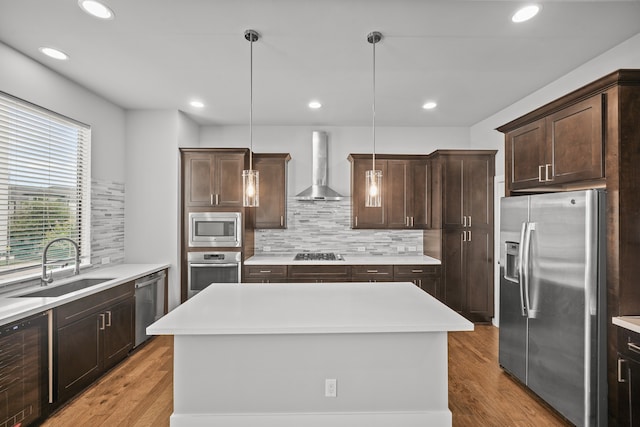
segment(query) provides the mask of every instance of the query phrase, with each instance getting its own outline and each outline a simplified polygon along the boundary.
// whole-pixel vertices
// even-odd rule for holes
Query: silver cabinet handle
[[[106,325],[108,327],[112,326],[111,325],[112,314],[111,311],[107,311],[106,314],[107,316]]]
[[[472,236],[471,231],[468,231],[468,241],[471,242],[472,240]]]
[[[545,181],[553,181],[553,178],[549,178],[549,167],[553,165],[550,164],[546,164],[545,167]]]
[[[640,346],[637,345],[630,342],[628,344],[628,349],[637,353],[640,353]]]
[[[101,313],[99,316],[100,317],[101,327],[100,325],[99,330],[105,330],[105,314]]]
[[[405,222],[405,226],[409,227],[410,225],[410,219],[407,215]]]
[[[620,384],[628,381],[622,377],[623,364],[627,362],[625,359],[620,359],[620,357],[617,361],[617,380]]]
[[[220,201],[219,203],[219,194],[216,194],[215,197],[216,205],[219,205]]]
[[[281,214],[280,219],[280,226],[283,227],[284,227],[284,218]]]
[[[260,270],[260,273],[271,273],[271,270]]]
[[[414,227],[414,217],[411,217],[411,227]]]
[[[469,218],[468,221],[468,226],[471,227],[472,225],[472,218],[471,216],[467,217]]]
[[[467,220],[466,218],[468,217],[464,216],[463,217],[463,227],[467,227]]]
[[[358,216],[355,216],[355,227],[359,226],[358,225]]]
[[[466,242],[466,233],[464,230],[462,233],[462,241],[465,242]]]
[[[413,268],[412,273],[423,273],[423,270],[421,269],[417,270],[419,269],[414,269]]]
[[[378,270],[367,270],[367,273],[378,273]]]
[[[421,279],[418,279],[418,285],[421,289],[422,288],[422,284]]]
[[[542,178],[542,168],[546,166],[544,165],[539,165],[539,169],[538,182],[544,182],[544,180]]]

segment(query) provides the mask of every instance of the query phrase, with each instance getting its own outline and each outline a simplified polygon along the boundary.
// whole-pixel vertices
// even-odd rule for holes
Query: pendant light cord
[[[252,121],[253,99],[253,37],[250,40],[250,163],[249,170],[253,170],[252,163]]]
[[[375,149],[376,145],[375,136],[375,108],[376,100],[375,102],[376,84],[376,78],[375,67],[376,69],[375,50],[376,42],[374,38],[373,44],[372,42],[373,48],[373,84],[372,86],[373,90],[372,119],[372,134],[373,142],[372,171],[376,171],[375,162]]]

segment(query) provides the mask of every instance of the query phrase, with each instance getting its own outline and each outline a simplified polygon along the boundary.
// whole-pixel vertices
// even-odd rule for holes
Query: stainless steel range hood
[[[336,201],[340,200],[344,197],[327,186],[328,168],[328,151],[327,134],[323,131],[312,131],[312,185],[295,196],[297,200],[310,201]]]

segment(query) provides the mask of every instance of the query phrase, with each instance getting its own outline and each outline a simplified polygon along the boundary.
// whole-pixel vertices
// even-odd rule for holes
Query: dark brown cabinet
[[[104,372],[123,359],[133,347],[134,339],[134,284],[131,282],[55,308],[56,325],[55,338],[55,381],[57,393],[56,405],[61,404],[89,385]]]
[[[242,172],[245,168],[246,155],[249,150],[241,149],[236,150],[230,149],[202,149],[196,150],[182,149],[184,205],[188,207],[242,207]]]
[[[506,181],[509,191],[530,190],[567,184],[582,181],[604,178],[603,96],[598,94],[558,110],[532,122],[513,129],[508,124],[498,129],[507,133],[505,137]]]
[[[356,282],[387,282],[394,281],[394,272],[393,265],[353,265],[351,268],[351,281]]]
[[[259,171],[259,189],[260,193],[259,206],[255,209],[254,222],[255,220],[254,228],[259,229],[282,229],[286,228],[287,173],[287,163],[291,158],[289,154],[254,154],[253,160],[255,169]]]
[[[382,171],[383,178],[382,199],[382,207],[374,208],[365,206],[365,171],[372,169],[372,159],[370,154],[350,154],[349,159],[351,164],[352,228],[417,229],[427,228],[429,224],[429,211],[428,196],[430,175],[426,156],[380,155],[376,157],[376,168]]]
[[[442,264],[442,279],[437,297],[450,307],[474,322],[490,322],[494,312],[493,254],[494,206],[494,190],[493,185],[495,165],[495,151],[479,150],[439,150],[430,155],[433,168],[432,215],[434,226],[442,230],[437,235],[438,242],[425,242],[425,247],[434,250],[433,256],[441,256]]]
[[[617,377],[619,398],[618,405],[618,419],[617,425],[621,427],[628,427],[637,426],[640,422],[640,334],[623,328],[619,326],[618,337]]]
[[[244,267],[244,273],[243,282],[248,283],[270,283],[287,282],[287,265],[251,265]]]
[[[347,265],[288,265],[288,278],[290,282],[347,282],[351,281],[351,266]]]
[[[394,268],[394,281],[398,282],[403,281],[410,281],[431,295],[437,298],[440,298],[440,271],[441,267],[437,265],[431,265],[427,266],[423,265],[396,265]]]

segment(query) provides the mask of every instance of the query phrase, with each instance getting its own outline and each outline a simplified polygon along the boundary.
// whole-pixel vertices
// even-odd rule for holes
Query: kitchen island
[[[264,285],[260,284],[216,284],[210,286],[149,327],[147,333],[157,335],[174,335],[174,411],[171,417],[171,426],[270,426],[418,426],[450,426],[452,418],[448,408],[447,331],[473,331],[473,324],[412,284],[406,283],[293,283]]]

